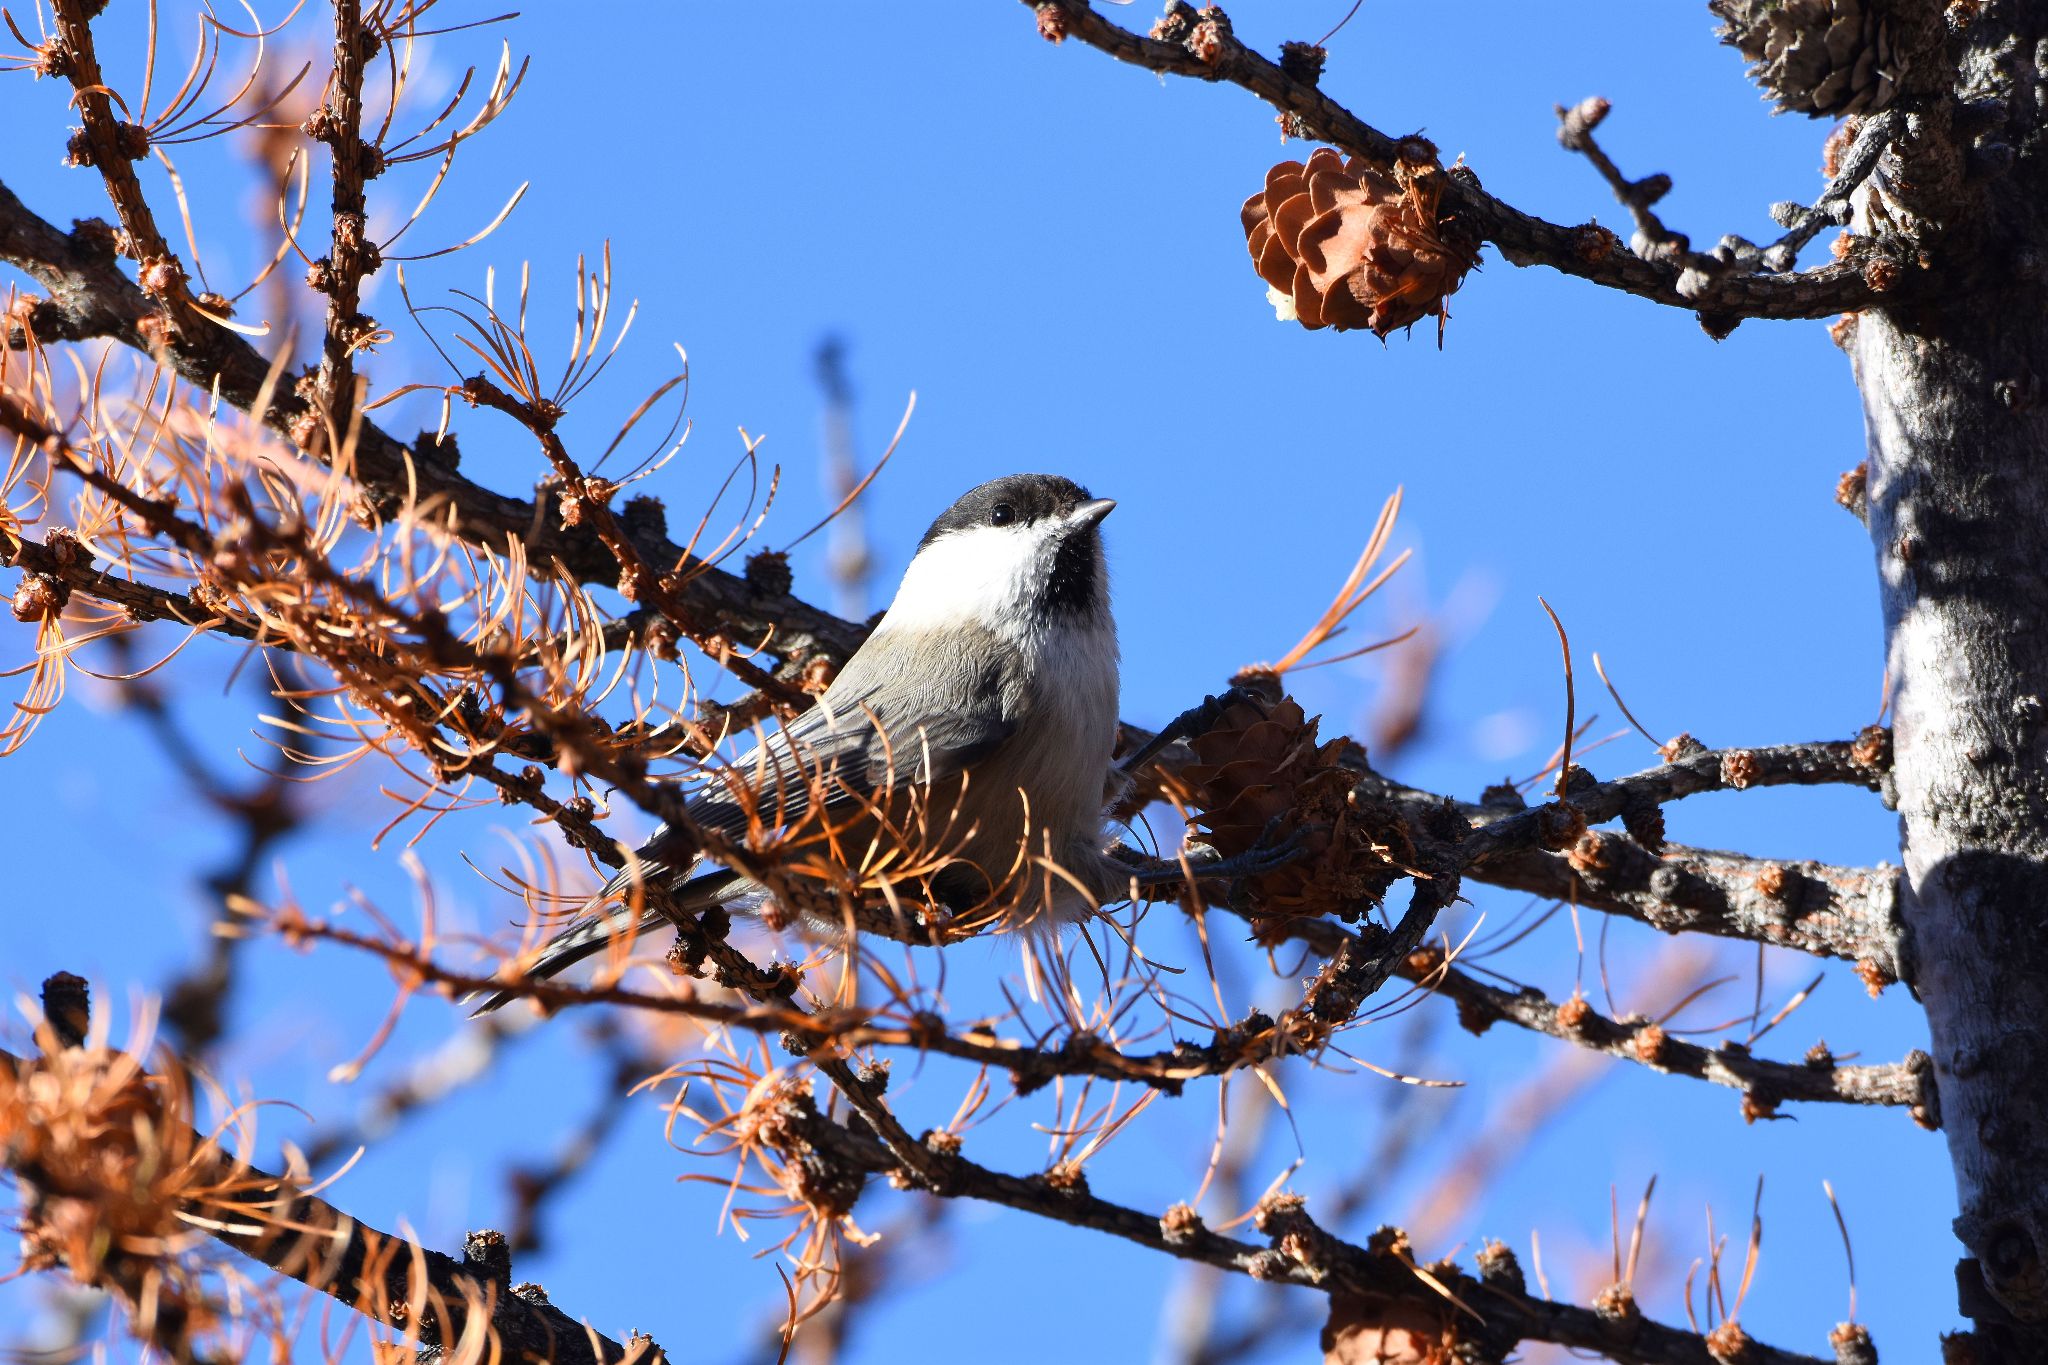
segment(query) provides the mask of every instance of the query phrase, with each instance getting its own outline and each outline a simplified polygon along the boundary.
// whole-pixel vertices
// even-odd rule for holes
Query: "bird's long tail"
[[[527,981],[547,980],[631,934],[650,934],[671,921],[662,911],[644,903],[636,915],[630,881],[623,873],[583,907],[583,913],[544,945],[540,957],[526,972]],[[704,909],[744,893],[739,874],[720,869],[696,878],[674,892],[672,900],[684,909]],[[471,1012],[473,1018],[493,1011],[519,996],[517,990],[505,989],[490,994]]]

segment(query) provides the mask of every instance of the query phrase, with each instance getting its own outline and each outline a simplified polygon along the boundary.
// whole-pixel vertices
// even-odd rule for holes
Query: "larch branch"
[[[250,412],[267,390],[271,401],[259,415],[266,425],[288,437],[311,409],[289,384],[271,384],[272,362],[236,333],[211,323],[167,331],[154,323],[160,309],[120,270],[111,231],[88,224],[68,235],[36,215],[0,183],[0,257],[33,278],[50,297],[27,308],[27,321],[42,339],[106,336],[160,357],[192,385]],[[497,492],[462,475],[430,446],[416,450],[363,417],[356,419],[353,469],[374,514],[388,517],[404,507],[408,488],[417,488],[419,507],[453,509],[453,532],[472,542],[500,550],[509,540],[523,543],[534,572],[546,572],[557,559],[581,582],[615,585],[619,564],[598,536],[588,528],[570,528],[531,501]],[[765,642],[769,651],[797,661],[818,654],[843,661],[860,644],[864,631],[785,592],[770,591],[693,556],[658,529],[640,528],[632,539],[647,562],[675,568],[679,595],[697,612],[743,642]]]
[[[1510,1024],[1671,1074],[1691,1077],[1741,1090],[1761,1117],[1780,1100],[1908,1107],[1923,1128],[1939,1126],[1939,1107],[1928,1057],[1916,1049],[1898,1063],[1846,1066],[1816,1054],[1797,1064],[1755,1058],[1739,1047],[1708,1048],[1676,1038],[1648,1019],[1611,1020],[1598,1014],[1581,998],[1557,1003],[1533,988],[1511,991],[1479,981],[1434,947],[1423,947],[1395,960],[1394,975],[1456,1004],[1462,1025],[1477,1035],[1495,1023]],[[1286,926],[1285,936],[1334,961],[1348,953],[1378,958],[1389,936],[1375,926],[1356,932],[1326,919],[1306,919]]]
[[[1655,853],[1626,835],[1591,830],[1563,854],[1533,848],[1496,855],[1471,874],[1475,880],[1641,921],[1668,933],[1692,932],[1770,944],[1813,955],[1851,961],[1876,980],[1895,981],[1902,975],[1903,937],[1899,911],[1899,869],[1886,865],[1858,869],[1798,860],[1778,860],[1667,844]]]
[[[1572,779],[1564,800],[1509,814],[1491,813],[1460,847],[1471,875],[1480,876],[1486,862],[1508,851],[1545,846],[1554,841],[1561,822],[1593,825],[1628,816],[1632,812],[1706,792],[1790,785],[1854,785],[1878,791],[1883,781],[1882,744],[1868,733],[1855,739],[1714,750],[1695,744],[1662,765],[1604,783]]]
[[[519,1291],[475,1266],[364,1224],[319,1196],[300,1192],[297,1181],[263,1171],[231,1157],[192,1132],[189,1145],[210,1168],[194,1172],[194,1187],[216,1190],[188,1221],[224,1244],[366,1316],[417,1334],[424,1345],[454,1344],[481,1325],[512,1357],[547,1360],[553,1365],[617,1365],[658,1360],[661,1352],[650,1342],[638,1341],[629,1348],[577,1321],[540,1294]],[[0,1048],[0,1064],[25,1077],[37,1064]],[[75,1047],[83,1033],[76,1019],[51,1040]],[[182,1125],[182,1116],[164,1112],[159,1122]],[[39,1198],[64,1192],[39,1188]],[[35,1172],[16,1172],[32,1182]]]
[[[312,382],[318,420],[309,426],[307,445],[344,443],[356,409],[355,351],[373,332],[372,323],[358,312],[362,281],[380,265],[369,235],[364,182],[382,169],[382,153],[361,138],[365,65],[382,39],[363,22],[360,0],[334,0],[333,66],[323,104],[307,126],[331,151],[331,205],[330,256],[314,266],[312,277],[327,299],[320,366]]]
[[[1331,1293],[1381,1296],[1441,1307],[1445,1299],[1400,1258],[1349,1244],[1310,1222],[1298,1203],[1264,1200],[1259,1225],[1273,1243],[1265,1248],[1211,1231],[1189,1210],[1180,1207],[1161,1217],[1097,1197],[1081,1182],[1002,1173],[957,1154],[950,1143],[932,1154],[950,1196],[975,1199],[1115,1236],[1181,1259],[1209,1264],[1266,1282],[1290,1283]],[[1483,1336],[1507,1346],[1519,1341],[1542,1341],[1591,1351],[1633,1365],[1719,1365],[1703,1337],[1646,1319],[1614,1321],[1588,1308],[1529,1297],[1517,1278],[1482,1278],[1431,1267],[1445,1287],[1484,1318]],[[880,1141],[830,1120],[811,1106],[801,1106],[787,1117],[812,1147],[858,1171],[891,1175],[900,1169],[894,1154]],[[1749,1365],[1821,1365],[1821,1358],[1749,1342]]]
[[[117,576],[93,567],[91,552],[76,537],[57,527],[43,542],[24,536],[12,550],[0,544],[0,566],[11,566],[61,583],[68,592],[76,592],[112,606],[136,621],[169,621],[232,638],[291,649],[292,642],[262,630],[259,625],[207,609],[187,595]],[[0,426],[5,426],[4,410],[0,410]]]
[[[1500,1021],[1671,1074],[1692,1077],[1742,1091],[1745,1118],[1770,1117],[1779,1103],[1789,1101],[1907,1107],[1923,1128],[1940,1126],[1931,1059],[1916,1049],[1899,1062],[1871,1065],[1843,1065],[1821,1051],[1802,1063],[1787,1063],[1754,1057],[1744,1046],[1730,1042],[1711,1048],[1676,1038],[1651,1019],[1614,1020],[1598,1013],[1580,996],[1559,1003],[1531,987],[1514,992],[1485,983],[1445,962],[1441,952],[1427,949],[1404,962],[1401,975],[1456,1003],[1461,1023],[1475,1034]]]
[[[100,7],[83,0],[51,0],[57,38],[62,47],[61,69],[70,83],[84,128],[71,144],[69,162],[98,170],[127,238],[126,253],[138,263],[142,293],[155,300],[162,310],[145,313],[153,325],[143,327],[151,342],[168,342],[173,336],[200,336],[220,330],[197,313],[183,269],[164,239],[134,169],[134,161],[148,155],[147,131],[116,117],[113,97],[102,76],[90,20]]]
[[[1870,307],[1882,298],[1855,263],[1836,263],[1794,274],[1722,273],[1705,282],[1686,279],[1683,267],[1608,248],[1614,239],[1530,215],[1487,193],[1468,169],[1454,168],[1443,201],[1444,215],[1496,245],[1513,265],[1541,264],[1601,285],[1717,319],[1786,319],[1823,317]],[[1325,142],[1379,165],[1396,161],[1399,141],[1368,124],[1313,84],[1238,42],[1220,11],[1173,4],[1161,26],[1177,35],[1177,42],[1139,35],[1107,19],[1084,0],[1025,0],[1042,18],[1055,13],[1050,30],[1096,48],[1121,61],[1157,72],[1237,85],[1278,110],[1290,134]]]

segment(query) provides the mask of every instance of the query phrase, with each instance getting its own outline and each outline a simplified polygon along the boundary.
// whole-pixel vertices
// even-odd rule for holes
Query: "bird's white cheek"
[[[885,624],[890,629],[927,630],[966,623],[999,621],[1027,607],[1032,567],[1041,550],[1038,538],[990,527],[948,534],[922,549],[913,561],[887,613]]]

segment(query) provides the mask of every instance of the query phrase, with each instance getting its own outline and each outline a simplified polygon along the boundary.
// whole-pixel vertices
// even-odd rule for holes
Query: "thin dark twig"
[[[1866,181],[1907,124],[1904,112],[1894,106],[1859,121],[1852,142],[1839,160],[1836,171],[1812,205],[1803,207],[1789,200],[1772,205],[1770,214],[1787,231],[1761,254],[1763,268],[1781,273],[1793,269],[1798,254],[1812,238],[1829,225],[1846,226],[1850,219],[1852,194]]]
[[[1770,1117],[1781,1101],[1828,1102],[1908,1108],[1923,1127],[1939,1126],[1931,1057],[1916,1049],[1899,1062],[1870,1065],[1842,1065],[1823,1053],[1794,1064],[1753,1057],[1745,1045],[1731,1041],[1713,1049],[1672,1037],[1662,1027],[1647,1019],[1614,1020],[1595,1012],[1582,997],[1559,1003],[1530,988],[1514,993],[1484,983],[1446,964],[1439,952],[1430,949],[1412,956],[1400,974],[1457,1004],[1461,1024],[1476,1034],[1495,1022],[1504,1022],[1671,1074],[1687,1076],[1742,1091],[1746,1117]]]

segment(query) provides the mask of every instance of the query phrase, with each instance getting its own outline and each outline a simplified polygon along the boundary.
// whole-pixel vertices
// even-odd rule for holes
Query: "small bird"
[[[1104,810],[1119,715],[1119,656],[1099,526],[1115,504],[1060,476],[1022,473],[983,483],[961,496],[926,531],[887,612],[813,708],[746,749],[686,807],[695,827],[743,839],[751,822],[832,829],[841,849],[865,850],[879,823],[902,827],[907,809],[945,856],[930,889],[949,908],[997,905],[1005,927],[1044,930],[1085,918],[1128,880],[1104,850]],[[766,898],[765,888],[734,869],[690,877],[701,859],[694,837],[664,825],[638,851],[638,878],[675,891],[686,909],[745,908]],[[550,978],[628,933],[654,931],[668,920],[658,909],[634,910],[632,871],[617,875],[574,922],[548,942],[527,976]],[[502,990],[481,1003],[478,1014],[498,1008],[517,994]]]

